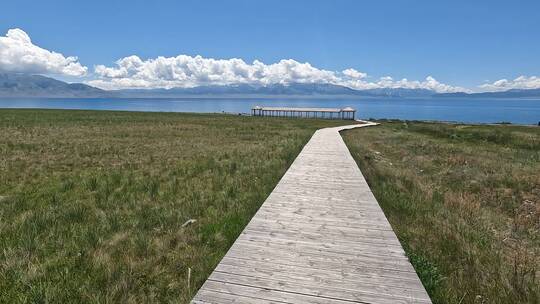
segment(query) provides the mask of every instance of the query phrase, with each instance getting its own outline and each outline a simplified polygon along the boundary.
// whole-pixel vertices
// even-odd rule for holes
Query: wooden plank
[[[323,244],[301,240],[296,241],[290,240],[278,240],[274,238],[260,237],[245,234],[242,238],[238,238],[238,243],[247,246],[257,246],[290,251],[293,250],[313,251],[334,252],[342,253],[352,255],[362,254],[396,258],[399,259],[406,259],[405,255],[402,249],[397,246],[377,246],[377,244],[355,244],[351,245],[347,244],[343,244],[336,242],[327,242]]]
[[[385,269],[371,267],[337,267],[331,264],[304,264],[297,261],[289,262],[280,260],[273,263],[268,263],[263,261],[240,259],[232,257],[224,257],[220,264],[216,267],[216,271],[220,271],[224,267],[233,267],[239,269],[251,269],[251,271],[262,272],[269,271],[273,274],[277,274],[282,273],[286,275],[300,273],[314,278],[318,278],[322,280],[332,279],[349,280],[353,281],[360,277],[371,277],[373,283],[377,280],[381,280],[391,286],[405,286],[410,283],[415,283],[417,279],[416,273],[412,272],[405,272],[397,270]]]
[[[294,229],[287,230],[285,229],[279,229],[272,227],[266,229],[257,227],[254,224],[246,227],[244,231],[246,234],[255,233],[267,233],[273,237],[285,237],[283,238],[296,237],[299,239],[316,240],[326,241],[336,239],[341,239],[350,242],[358,242],[362,239],[374,243],[380,243],[381,241],[396,245],[400,244],[395,236],[386,236],[386,238],[369,235],[365,235],[341,232],[341,233],[332,231],[328,229],[319,232],[306,230]]]
[[[425,303],[426,299],[423,290],[419,291],[408,287],[400,287],[378,284],[365,285],[367,284],[349,284],[342,280],[310,281],[303,280],[305,276],[298,276],[275,278],[269,278],[261,272],[257,272],[253,274],[237,274],[214,271],[209,279],[210,280],[245,286],[252,286],[272,290],[279,290],[284,292],[328,298],[354,302],[367,303],[407,303],[414,301],[417,303]]]
[[[362,303],[362,302],[343,300],[325,297],[306,295],[301,293],[289,292],[274,289],[257,287],[256,286],[235,284],[231,283],[212,280],[210,279],[206,281],[201,289],[206,290],[243,297],[252,297],[253,299],[261,299],[265,301],[271,301],[281,303],[285,303],[298,304],[302,303],[323,304],[341,304]],[[194,300],[204,301],[204,298],[199,299],[197,295]],[[251,303],[259,303],[258,300],[255,300]],[[369,304],[364,301],[363,304]]]
[[[307,144],[209,278],[194,297],[192,303],[431,303],[427,294],[379,205],[339,134],[340,130],[373,124],[364,124],[318,130]]]
[[[351,229],[357,228],[358,229],[364,229],[377,230],[392,231],[392,229],[389,225],[385,225],[376,221],[367,220],[359,222],[354,221],[351,217],[351,221],[346,221],[335,219],[326,219],[321,217],[300,215],[290,216],[282,216],[279,220],[272,217],[261,212],[261,216],[254,219],[264,225],[279,225],[287,227],[294,225],[318,226],[322,225],[332,227],[343,227]]]
[[[274,250],[270,248],[264,248],[260,247],[243,245],[244,246],[233,246],[230,250],[230,256],[232,257],[270,261],[304,261],[308,264],[321,263],[330,263],[337,267],[367,267],[414,272],[414,270],[408,261],[388,258],[381,258],[373,255],[363,254],[356,255],[338,254],[327,251],[295,251],[291,250],[286,252]],[[264,260],[259,258],[264,256]]]
[[[268,304],[275,304],[290,303],[288,302],[276,301],[268,300],[250,296],[241,296],[236,294],[232,294],[215,291],[207,289],[201,289],[198,293],[198,297],[204,300],[193,299],[192,303],[197,304],[249,304],[253,303]]]
[[[376,264],[360,261],[356,261],[336,259],[325,257],[309,258],[304,256],[292,258],[277,258],[274,256],[260,256],[252,255],[248,256],[244,255],[243,256],[231,254],[224,257],[223,260],[232,260],[245,262],[252,266],[256,263],[260,263],[272,265],[286,265],[292,268],[303,269],[320,269],[330,273],[337,271],[339,271],[343,273],[348,271],[361,273],[372,272],[383,274],[395,274],[405,278],[411,277],[417,280],[417,276],[413,268],[405,269],[402,267],[393,267],[393,265],[385,264]]]

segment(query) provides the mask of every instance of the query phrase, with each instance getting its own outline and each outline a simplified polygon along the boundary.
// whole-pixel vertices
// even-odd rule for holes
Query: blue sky
[[[183,54],[218,59],[240,58],[249,65],[256,59],[268,65],[287,59],[309,64],[319,70],[339,72],[348,69],[353,69],[362,73],[362,82],[379,84],[383,76],[391,76],[394,82],[402,79],[423,81],[429,75],[441,83],[477,90],[479,85],[503,79],[512,80],[523,75],[535,85],[540,74],[540,1],[271,1],[18,1],[3,1],[0,13],[0,36],[14,28],[22,29],[36,46],[68,56],[77,56],[79,64],[89,68],[83,79],[111,78],[112,72],[96,74],[93,67],[102,65],[110,69],[122,69],[114,62],[134,54],[143,62],[162,56],[170,58]],[[59,78],[74,80],[73,74],[53,73]],[[328,75],[315,78],[331,82]],[[134,74],[121,77],[141,77]]]

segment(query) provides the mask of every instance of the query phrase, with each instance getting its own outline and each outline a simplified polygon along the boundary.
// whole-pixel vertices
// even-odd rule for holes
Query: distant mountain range
[[[112,91],[124,96],[151,97],[167,97],[184,96],[207,95],[214,95],[218,96],[223,95],[353,95],[358,92],[346,87],[328,84],[303,84],[297,83],[289,85],[274,84],[266,86],[245,84],[222,86],[215,85],[209,86],[202,86],[191,88],[154,89],[133,89]]]
[[[424,98],[433,97],[437,98],[462,97],[475,98],[479,97],[490,98],[530,98],[535,97],[540,98],[540,89],[524,90],[511,90],[503,92],[473,93],[445,93],[439,94],[434,91],[423,89],[388,88],[357,90],[342,86],[329,84],[310,84],[294,83],[286,85],[282,84],[275,84],[266,86],[245,84],[222,86],[202,86],[191,88],[154,89],[135,89],[107,91],[84,84],[78,83],[68,83],[44,76],[15,73],[0,73],[0,98],[34,97],[49,98],[164,98],[191,97],[271,97],[275,96],[326,97],[398,97],[411,98],[415,97]]]
[[[464,92],[456,93],[445,93],[435,94],[434,97],[444,98],[447,97],[457,97],[480,98],[540,98],[540,89],[512,89],[507,91],[497,92],[471,93],[462,93]]]
[[[110,92],[80,83],[68,83],[51,78],[38,75],[33,75],[14,73],[0,73],[0,98],[9,97],[52,97],[75,98],[98,97],[109,97],[113,95]]]
[[[379,97],[381,96],[394,97],[407,97],[430,96],[436,93],[428,90],[416,89],[382,89],[356,90],[343,86],[328,84],[313,84],[293,83],[288,85],[280,84],[274,84],[265,86],[245,84],[224,86],[203,86],[191,88],[156,89],[148,90],[141,89],[112,91],[119,95],[127,97],[167,97],[190,96],[280,96],[284,95],[289,96],[363,96]]]

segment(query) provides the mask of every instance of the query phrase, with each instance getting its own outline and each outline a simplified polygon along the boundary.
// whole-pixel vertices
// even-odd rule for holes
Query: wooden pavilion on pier
[[[251,111],[252,116],[273,117],[283,117],[306,118],[340,119],[347,120],[354,120],[356,111],[355,109],[348,107],[340,109],[341,108],[308,108],[286,107],[268,107],[254,106]]]

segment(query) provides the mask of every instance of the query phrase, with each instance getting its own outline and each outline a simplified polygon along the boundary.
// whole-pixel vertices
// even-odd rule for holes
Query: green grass
[[[540,128],[515,126],[483,126],[391,121],[383,121],[381,126],[345,131],[344,138],[394,229],[434,303],[540,303]]]
[[[189,301],[259,207],[316,129],[349,122],[168,113],[152,113],[39,110],[0,110],[0,303],[184,303]],[[181,227],[189,219],[195,219],[196,223]],[[188,283],[188,269],[192,270]]]

